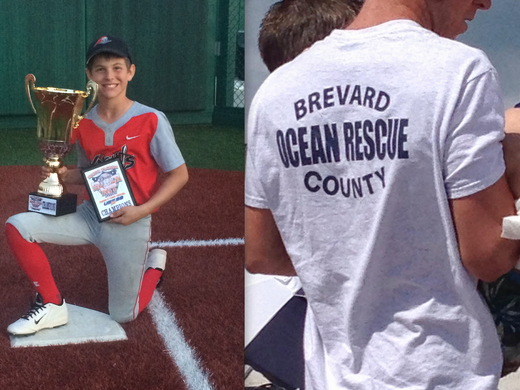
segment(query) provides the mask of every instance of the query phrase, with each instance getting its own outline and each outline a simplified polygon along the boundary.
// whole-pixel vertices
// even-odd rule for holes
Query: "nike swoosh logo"
[[[45,317],[47,313],[43,315],[40,319],[36,320],[35,319],[35,324],[37,324]]]
[[[136,135],[138,136],[129,137],[131,136],[126,136],[126,139],[129,140],[139,137],[141,135]]]

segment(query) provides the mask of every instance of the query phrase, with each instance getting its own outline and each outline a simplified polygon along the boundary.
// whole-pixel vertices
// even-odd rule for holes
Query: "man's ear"
[[[86,73],[89,80],[92,80],[92,76],[89,68],[86,68]]]

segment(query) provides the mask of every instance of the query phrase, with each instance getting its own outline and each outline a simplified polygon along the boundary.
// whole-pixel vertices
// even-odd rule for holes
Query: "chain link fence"
[[[243,108],[245,99],[244,82],[245,67],[244,54],[244,0],[222,0],[219,4],[219,40],[217,43],[217,54],[218,60],[216,80],[217,86],[216,105],[220,107],[226,107]]]
[[[244,107],[245,96],[244,87],[245,82],[244,77],[245,70],[244,55],[244,30],[242,26],[242,30],[237,31],[236,45],[235,64],[234,94],[233,105],[235,107]]]

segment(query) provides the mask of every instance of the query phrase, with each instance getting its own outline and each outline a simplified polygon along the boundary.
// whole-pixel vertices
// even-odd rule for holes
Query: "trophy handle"
[[[93,106],[97,97],[97,93],[98,87],[97,83],[91,80],[87,83],[87,96],[91,94],[92,92],[92,96],[89,104],[86,111],[83,116],[87,115]]]
[[[88,97],[91,93],[93,95],[92,96],[89,104],[84,114],[75,116],[73,128],[75,129],[78,127],[79,123],[88,113],[92,108],[94,104],[97,97],[98,84],[91,80],[87,83],[87,91],[84,97]]]
[[[25,86],[27,95],[32,108],[35,114],[37,114],[37,112],[33,104],[32,99],[30,93],[30,88],[31,88],[30,84],[32,81],[32,88],[34,88],[35,80],[35,76],[32,74],[27,74],[25,78]]]

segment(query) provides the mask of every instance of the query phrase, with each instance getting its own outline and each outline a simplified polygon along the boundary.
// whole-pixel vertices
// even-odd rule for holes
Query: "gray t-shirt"
[[[475,288],[475,283],[461,263],[448,200],[471,195],[492,185],[503,175],[505,169],[500,141],[503,137],[503,109],[496,72],[482,51],[440,37],[412,21],[399,20],[362,30],[338,30],[271,74],[256,94],[249,114],[245,204],[271,210],[307,296],[309,306],[305,330],[306,389],[496,389],[501,368],[501,353],[494,323]]]

